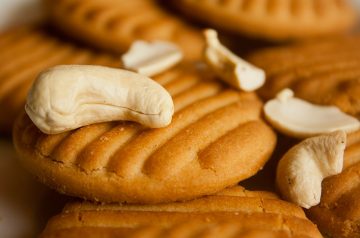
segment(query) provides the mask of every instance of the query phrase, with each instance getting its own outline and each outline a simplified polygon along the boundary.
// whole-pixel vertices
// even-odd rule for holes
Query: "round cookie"
[[[87,203],[75,203],[67,205],[61,213],[51,219],[40,237],[44,238],[57,237],[146,237],[221,237],[225,238],[236,237],[272,237],[276,238],[295,237],[309,238],[322,237],[315,225],[306,218],[301,208],[297,206],[279,199],[274,194],[260,191],[253,192],[247,191],[240,187],[225,190],[221,193],[186,202],[154,205],[102,205]]]
[[[322,184],[322,190],[321,203],[308,211],[310,218],[318,225],[320,230],[328,237],[345,238],[350,238],[359,237],[360,233],[360,161],[360,130],[349,135],[348,136],[348,141],[344,161],[344,169],[340,174],[326,178]]]
[[[116,66],[120,65],[120,60],[110,55],[97,52],[81,47],[58,37],[42,26],[26,26],[17,28],[0,35],[0,116],[0,131],[10,133],[13,124],[19,112],[23,111],[25,100],[28,92],[37,74],[46,68],[60,64],[97,64],[107,66]]]
[[[332,38],[327,40],[277,47],[261,50],[250,55],[247,59],[265,70],[267,77],[265,85],[259,90],[259,94],[265,99],[273,98],[280,91],[285,88],[290,88],[294,91],[296,96],[317,104],[331,105],[335,105],[346,113],[360,118],[360,58],[360,35]]]
[[[89,0],[85,1],[81,0],[47,0],[46,3],[50,20],[61,30],[71,36],[79,39],[91,45],[118,53],[122,53],[126,51],[135,40],[157,40],[172,41],[181,47],[186,59],[200,59],[203,46],[203,39],[199,31],[195,28],[179,20],[168,13],[154,0]]]
[[[15,125],[13,135],[15,146],[23,164],[43,182],[63,193],[101,201],[123,201],[135,203],[155,203],[191,199],[202,195],[211,194],[251,176],[261,169],[269,158],[276,144],[276,134],[261,120],[262,103],[254,93],[239,92],[225,86],[208,73],[208,69],[191,64],[178,66],[154,78],[172,95],[175,107],[175,113],[169,126],[157,129],[148,129],[135,123],[121,121],[95,124],[71,131],[54,135],[46,135],[41,133],[30,120],[25,113],[19,117]]]
[[[191,17],[199,20],[213,27],[247,35],[253,37],[262,38],[275,41],[279,41],[314,37],[342,32],[350,28],[355,22],[355,12],[346,0],[265,0],[261,1],[257,0],[228,0],[224,1],[202,0],[173,0],[172,3],[182,12]]]

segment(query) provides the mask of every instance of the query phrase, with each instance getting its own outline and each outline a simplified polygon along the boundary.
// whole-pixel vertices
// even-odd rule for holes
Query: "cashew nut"
[[[221,44],[218,39],[216,30],[208,29],[204,31],[204,33],[206,40],[206,47],[204,53],[204,57],[207,64],[212,68],[219,78],[234,87],[246,91],[251,91],[255,90],[259,88],[264,84],[265,80],[265,72],[261,69],[257,68],[234,54],[228,49]]]
[[[161,41],[148,42],[140,40],[133,42],[128,52],[122,55],[122,63],[125,68],[139,73],[144,75],[151,76],[155,75],[164,71],[170,68],[175,65],[182,60],[183,56],[181,50],[174,44],[169,42]]]
[[[300,138],[304,138],[343,129],[346,132],[352,132],[357,130],[360,128],[360,124],[359,120],[344,113],[334,106],[325,106],[315,105],[293,96],[293,92],[289,89],[283,89],[274,99],[270,100],[265,104],[264,109],[266,119],[277,129],[281,132],[289,136]]]
[[[323,179],[329,176],[337,174],[341,172],[343,167],[343,158],[346,145],[346,135],[344,131],[337,131],[332,133],[306,139],[292,148],[283,156],[278,165],[277,170],[276,182],[280,191],[284,198],[305,208],[309,208],[316,205],[320,202],[321,194],[321,184]]]
[[[160,85],[154,81],[146,77],[129,71],[100,66],[80,65],[64,65],[51,68],[41,73],[36,80],[29,93],[25,107],[26,112],[37,127],[45,133],[50,134],[58,133],[91,124],[101,122],[117,120],[126,120],[135,121],[149,127],[163,127],[168,125],[171,121],[174,109],[172,98],[166,90]]]

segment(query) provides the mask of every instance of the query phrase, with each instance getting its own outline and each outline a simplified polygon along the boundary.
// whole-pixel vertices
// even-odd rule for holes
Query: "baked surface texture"
[[[324,180],[322,184],[322,195],[320,204],[310,209],[308,213],[310,217],[319,227],[323,234],[329,237],[344,238],[355,238],[360,237],[360,166],[360,130],[353,133],[348,136],[347,148],[345,152],[344,169],[342,173],[338,175],[329,177]]]
[[[316,226],[309,221],[300,207],[278,199],[275,194],[259,191],[248,191],[241,187],[233,187],[217,194],[186,202],[173,203],[154,205],[128,205],[124,204],[102,205],[83,202],[68,204],[61,213],[51,219],[40,237],[77,237],[81,236],[92,237],[146,237],[150,238],[155,237],[242,237],[271,238],[292,237],[313,238],[321,236]]]
[[[36,77],[41,71],[49,67],[61,64],[93,64],[116,67],[120,65],[119,59],[107,54],[100,53],[83,47],[80,47],[55,35],[44,27],[40,26],[26,26],[14,29],[0,35],[0,116],[0,132],[10,133],[13,124],[17,115],[23,110],[27,93]]]
[[[174,68],[154,78],[158,82],[172,95],[175,107],[175,113],[169,126],[157,129],[147,129],[136,123],[126,122],[111,122],[89,125],[76,130],[54,135],[43,135],[30,120],[25,113],[19,117],[14,128],[13,136],[15,146],[23,164],[44,183],[63,193],[101,201],[123,201],[141,203],[154,203],[185,200],[217,192],[253,175],[262,168],[271,155],[276,143],[276,134],[261,120],[262,103],[254,93],[242,93],[224,86],[210,74],[208,69],[192,64],[186,64]]]
[[[133,41],[141,39],[146,40],[161,40],[174,42],[182,48],[185,58],[193,60],[200,58],[203,45],[203,39],[198,29],[185,23],[173,16],[164,9],[154,0],[89,0],[85,1],[79,0],[46,0],[47,9],[49,14],[49,19],[61,30],[71,36],[79,39],[91,45],[117,53],[122,53],[128,50]]]
[[[355,13],[347,0],[261,0],[228,0],[224,1],[216,0],[172,0],[174,6],[187,15],[213,27],[222,29],[255,37],[276,41],[290,40],[321,36],[343,32],[349,29],[355,22]]]
[[[294,91],[296,96],[317,104],[330,105],[335,105],[345,112],[360,119],[360,47],[360,35],[339,38],[333,38],[323,41],[305,43],[266,49],[252,54],[247,58],[252,62],[265,70],[267,74],[266,84],[259,90],[259,94],[266,99],[272,98],[281,90],[288,87]],[[360,237],[360,204],[359,200],[360,190],[360,130],[349,135],[347,139],[347,148],[345,152],[344,168],[342,173],[325,179],[322,184],[322,190],[321,203],[308,211],[309,216],[319,227],[323,234],[329,237]]]
[[[329,105],[334,105],[338,107],[343,111],[360,119],[360,46],[360,35],[353,35],[355,36],[332,38],[326,40],[265,49],[251,54],[248,58],[251,62],[265,70],[267,75],[267,79],[265,85],[259,90],[259,94],[266,100],[273,98],[280,91],[285,88],[290,88],[295,92],[295,96],[302,98],[316,104]]]

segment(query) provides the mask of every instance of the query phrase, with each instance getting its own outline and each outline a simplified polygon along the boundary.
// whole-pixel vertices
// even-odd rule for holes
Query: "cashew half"
[[[204,53],[204,57],[207,64],[213,69],[217,76],[227,83],[236,88],[240,89],[244,91],[251,91],[255,90],[259,88],[264,84],[265,80],[265,72],[261,69],[254,66],[234,54],[220,43],[217,36],[217,31],[210,29],[206,29],[204,33],[206,40],[206,47]]]
[[[26,112],[37,127],[45,133],[50,134],[58,133],[94,123],[117,120],[128,120],[138,122],[146,126],[155,128],[167,126],[171,121],[174,110],[174,107],[172,99],[168,92],[160,85],[154,81],[146,77],[129,71],[100,66],[80,65],[64,65],[51,68],[41,73],[36,80],[31,89],[28,95],[25,107]]]
[[[346,132],[352,132],[357,130],[360,128],[360,124],[359,120],[344,113],[341,110],[334,106],[325,106],[315,105],[293,96],[293,92],[289,89],[283,89],[274,99],[270,100],[265,104],[264,109],[266,119],[271,123],[271,125],[286,135],[298,138],[304,138],[313,136],[338,130],[343,130]]]
[[[122,63],[125,68],[139,73],[148,76],[152,76],[162,72],[170,68],[175,65],[182,60],[183,56],[181,51],[178,46],[170,42],[160,41],[148,42],[140,40],[133,42],[129,50],[129,51],[122,55]]]
[[[306,139],[292,148],[283,156],[278,165],[277,170],[276,182],[279,189],[284,198],[305,208],[309,208],[316,205],[320,202],[321,194],[321,184],[323,179],[329,176],[337,174],[341,172],[343,167],[343,158],[346,145],[346,134],[342,131],[337,131],[332,133]]]

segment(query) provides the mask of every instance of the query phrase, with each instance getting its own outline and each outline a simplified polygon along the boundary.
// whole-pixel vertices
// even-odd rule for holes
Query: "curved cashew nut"
[[[264,107],[265,116],[272,126],[281,132],[289,136],[300,138],[304,138],[314,136],[339,130],[343,130],[348,133],[358,130],[360,127],[360,123],[358,119],[344,113],[338,108],[334,106],[315,105],[299,98],[294,97],[293,91],[289,89],[285,89],[277,94],[276,98],[269,100]]]
[[[138,122],[146,126],[155,128],[167,126],[171,121],[174,110],[174,107],[172,99],[168,92],[160,85],[154,81],[144,76],[124,70],[100,66],[80,65],[64,65],[51,68],[41,73],[34,83],[32,88],[29,93],[25,107],[26,112],[38,128],[45,133],[52,134],[58,133],[94,123],[117,120],[128,120]]]
[[[329,176],[337,174],[341,172],[343,167],[343,158],[346,145],[346,135],[344,131],[337,131],[332,133],[306,139],[289,150],[280,161],[277,168],[277,172],[276,181],[279,189],[284,198],[297,204],[305,208],[309,208],[316,205],[320,202],[321,194],[321,184],[323,179]]]
[[[204,51],[204,58],[206,63],[211,67],[218,77],[227,83],[236,88],[245,91],[252,91],[257,89],[261,87],[265,82],[265,72],[261,69],[247,62],[236,55],[220,43],[218,39],[217,32],[211,29],[206,29],[204,33],[206,40],[206,47]]]

